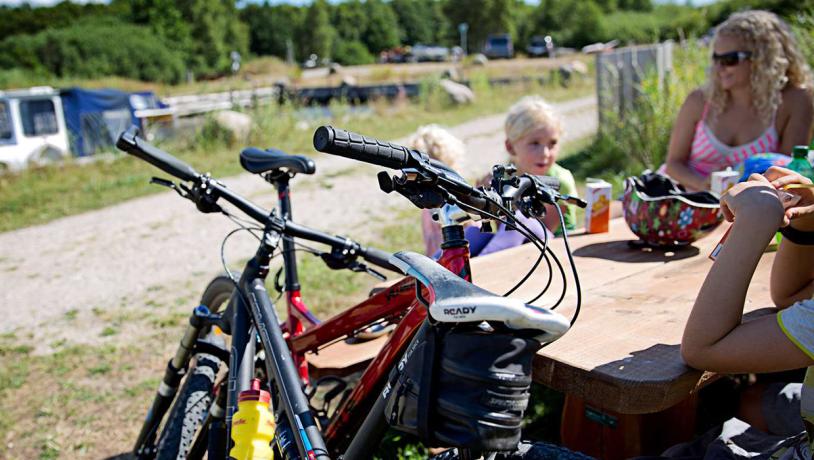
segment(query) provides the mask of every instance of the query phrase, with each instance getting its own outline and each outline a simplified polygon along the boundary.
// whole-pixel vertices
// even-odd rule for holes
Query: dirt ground
[[[0,234],[0,277],[4,288],[0,294],[0,334],[22,334],[38,344],[36,351],[46,352],[48,344],[57,341],[75,344],[94,343],[104,340],[106,323],[99,319],[104,309],[126,306],[139,309],[143,299],[177,301],[180,292],[200,292],[211,277],[222,271],[220,248],[222,239],[235,225],[225,217],[201,214],[171,191],[129,201],[107,208],[61,219],[46,224]],[[395,210],[411,207],[405,199],[379,192],[375,174],[379,169],[341,158],[321,154],[315,156],[317,175],[297,178],[292,182],[294,218],[300,223],[351,236],[362,243],[384,225]],[[505,159],[503,144],[503,113],[474,120],[451,128],[452,132],[466,142],[468,154],[462,174],[473,179],[489,170],[490,166]],[[579,139],[595,132],[597,125],[596,98],[588,97],[556,104],[565,121],[566,141]],[[268,208],[275,206],[276,195],[269,184],[249,173],[223,180],[233,190]],[[257,243],[247,234],[228,240],[225,259],[234,267],[253,252]],[[128,334],[117,334],[117,341],[126,342]]]

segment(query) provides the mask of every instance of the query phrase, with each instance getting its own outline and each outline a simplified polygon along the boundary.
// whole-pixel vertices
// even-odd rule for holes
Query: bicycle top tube
[[[462,279],[425,256],[411,252],[397,252],[390,261],[427,288],[429,293],[429,299],[422,298],[420,290],[416,290],[420,301],[428,307],[430,318],[435,321],[445,323],[476,322],[491,321],[500,322],[513,329],[528,329],[538,331],[535,338],[542,342],[550,342],[562,336],[570,327],[570,321],[563,316],[549,309],[528,305],[516,299],[501,297]]]

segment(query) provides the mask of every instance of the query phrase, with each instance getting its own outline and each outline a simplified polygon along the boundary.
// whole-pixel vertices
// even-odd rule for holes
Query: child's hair
[[[542,126],[547,126],[554,127],[562,136],[563,132],[562,125],[560,118],[551,105],[546,102],[541,96],[526,96],[521,99],[510,108],[505,121],[505,131],[506,137],[510,142],[514,142]]]
[[[422,151],[432,158],[440,161],[454,169],[457,169],[464,155],[465,149],[463,142],[443,128],[434,124],[419,127],[415,133],[411,135],[407,141],[407,147]]]

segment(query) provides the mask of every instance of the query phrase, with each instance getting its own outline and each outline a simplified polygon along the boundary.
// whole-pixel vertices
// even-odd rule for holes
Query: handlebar
[[[138,130],[136,126],[132,126],[121,134],[116,144],[117,148],[139,158],[180,179],[186,181],[193,181],[201,175],[191,166],[170,154],[146,142],[138,136]]]
[[[234,192],[218,181],[196,171],[189,165],[170,154],[152,145],[138,136],[138,130],[134,125],[121,134],[116,144],[118,148],[141,159],[182,180],[194,182],[192,193],[181,194],[195,203],[200,211],[207,207],[201,205],[200,200],[206,200],[206,205],[211,206],[221,198],[232,204],[252,219],[269,229],[288,236],[299,238],[327,245],[334,249],[347,251],[352,259],[358,256],[378,267],[399,273],[402,271],[388,261],[392,254],[374,248],[364,247],[351,239],[330,234],[298,224],[290,220],[281,218]]]
[[[575,197],[560,196],[559,191],[559,180],[551,177],[525,175],[498,182],[502,185],[494,185],[494,193],[471,186],[453,169],[417,150],[328,126],[321,126],[315,132],[313,139],[315,150],[394,169],[401,169],[404,174],[400,179],[383,172],[379,174],[380,188],[386,192],[396,191],[403,195],[420,208],[436,208],[448,202],[457,200],[471,210],[479,212],[483,217],[490,217],[501,213],[503,203],[521,203],[524,209],[539,214],[544,212],[543,204],[553,204],[560,198],[584,208],[585,203]],[[501,175],[509,168],[501,168]]]
[[[419,163],[412,158],[413,152],[406,147],[328,126],[321,126],[314,133],[313,142],[315,149],[321,152],[340,156],[393,169],[400,169],[415,166]]]

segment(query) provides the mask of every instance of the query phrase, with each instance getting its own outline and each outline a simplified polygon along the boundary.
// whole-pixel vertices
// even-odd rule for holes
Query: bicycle
[[[390,420],[384,416],[388,398],[403,382],[417,347],[437,330],[452,338],[525,336],[517,401],[523,402],[523,381],[527,402],[528,376],[531,356],[542,344],[549,343],[566,332],[576,317],[569,321],[555,312],[491,294],[469,283],[468,247],[460,224],[471,214],[512,224],[513,208],[530,215],[541,215],[544,204],[574,197],[562,197],[535,176],[515,177],[506,169],[496,169],[491,190],[474,189],[450,169],[419,152],[323,126],[315,134],[316,149],[404,171],[401,178],[380,173],[380,187],[387,192],[397,191],[420,207],[441,208],[444,239],[442,256],[438,263],[414,253],[387,254],[352,241],[295,224],[291,219],[287,193],[280,193],[282,217],[265,210],[234,193],[219,182],[138,138],[132,129],[122,134],[116,146],[193,185],[187,186],[153,178],[194,202],[201,212],[225,212],[216,202],[223,198],[262,225],[263,236],[255,256],[246,265],[239,279],[217,278],[204,293],[201,306],[195,309],[175,357],[171,360],[133,452],[141,458],[163,458],[162,449],[173,440],[172,454],[200,459],[206,451],[211,458],[227,458],[230,423],[239,391],[249,387],[249,378],[258,371],[271,391],[277,426],[274,449],[283,458],[329,458],[330,454],[362,459],[376,448]],[[358,259],[412,276],[402,280],[321,324],[300,301],[291,237],[327,244],[332,251],[319,253],[330,267],[369,271]],[[311,408],[301,385],[321,386],[321,382],[308,382],[304,355],[355,333],[382,320],[398,324],[391,337],[352,390],[334,392],[329,400],[342,395],[333,414]],[[248,148],[241,153],[241,164],[249,171],[264,175],[285,191],[293,174],[313,172],[305,158]],[[264,285],[269,259],[282,239],[289,321],[280,324]],[[187,415],[186,405],[193,393],[210,397],[181,430],[172,421]],[[519,421],[516,410],[505,430],[511,434],[496,450],[515,449],[519,440]],[[549,280],[543,292],[551,283],[550,249],[527,229],[518,228],[542,251],[532,270],[545,258],[549,268]],[[233,340],[228,351],[205,333],[215,325]],[[463,457],[485,451],[474,438],[473,447],[443,454]],[[158,428],[174,399],[176,403],[157,443]],[[577,290],[577,314],[581,299],[577,275],[569,250],[569,258]],[[427,434],[427,413],[422,414],[415,430]],[[209,377],[202,390],[192,383],[200,373]],[[217,377],[216,368],[227,367],[228,377]],[[178,430],[192,435],[185,440],[176,440]],[[470,437],[477,437],[477,416]],[[189,375],[180,391],[176,391],[184,375]],[[566,273],[554,256],[564,281]],[[531,453],[536,446],[522,447]]]

